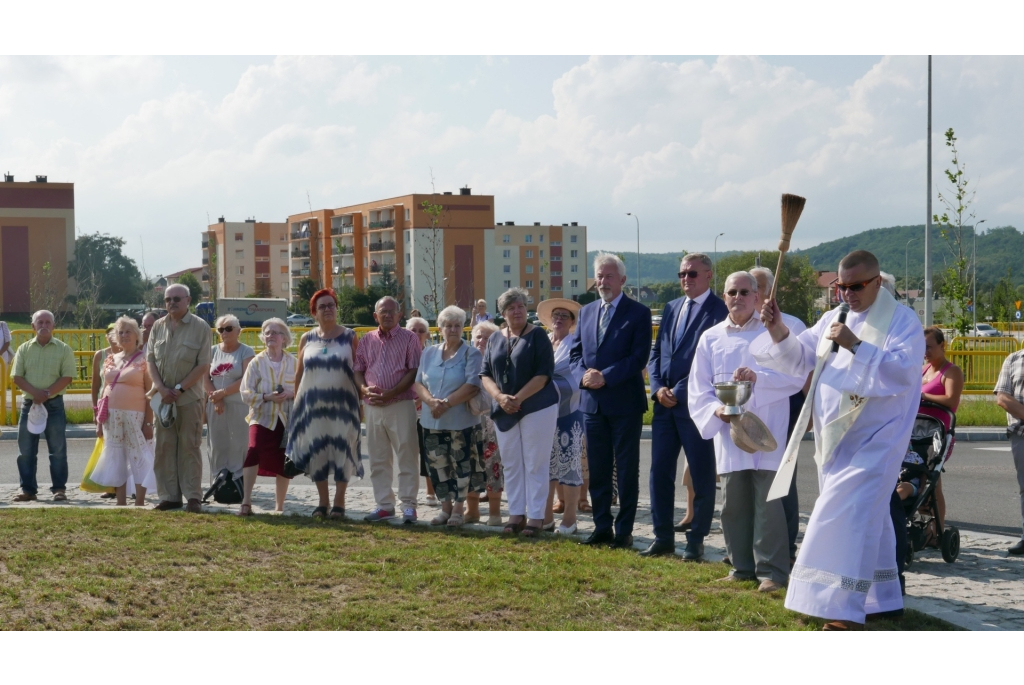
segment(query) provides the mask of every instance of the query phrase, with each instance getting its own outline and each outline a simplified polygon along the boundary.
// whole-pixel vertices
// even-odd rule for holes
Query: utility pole
[[[926,220],[924,240],[924,327],[931,326],[933,322],[932,309],[933,305],[932,296],[932,281],[930,259],[930,234],[932,223],[932,105],[932,56],[928,55],[927,120],[927,189]]]

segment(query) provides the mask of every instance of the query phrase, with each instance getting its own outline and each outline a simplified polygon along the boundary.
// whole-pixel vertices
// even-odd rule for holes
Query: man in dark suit
[[[647,409],[643,370],[649,356],[652,329],[651,312],[646,306],[623,295],[622,288],[627,278],[623,261],[613,254],[599,253],[595,259],[595,280],[600,299],[581,308],[570,354],[573,369],[583,370],[581,408],[584,413],[595,531],[582,543],[590,545],[609,543],[613,548],[627,548],[633,546],[632,533],[639,492],[639,449],[643,416]],[[620,510],[614,521],[611,512],[613,462],[617,469]]]
[[[641,555],[649,556],[675,553],[673,520],[677,463],[681,447],[685,452],[695,493],[693,515],[683,559],[698,560],[704,555],[703,539],[709,533],[715,505],[715,457],[713,441],[702,439],[690,416],[687,401],[687,383],[698,340],[703,332],[724,320],[729,312],[722,300],[710,291],[713,270],[710,258],[702,253],[690,253],[682,260],[679,276],[684,296],[667,304],[662,316],[662,323],[647,367],[654,407],[652,427],[652,461],[650,477],[651,503],[655,540]]]

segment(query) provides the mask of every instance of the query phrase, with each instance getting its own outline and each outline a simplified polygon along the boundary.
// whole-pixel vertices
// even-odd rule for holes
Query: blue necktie
[[[680,313],[675,332],[674,344],[678,343],[682,338],[686,331],[688,324],[691,306],[695,301],[689,298],[686,302],[682,312]]]
[[[612,316],[612,307],[610,302],[606,302],[602,304],[603,310],[601,318],[599,322],[598,334],[597,338],[598,348],[601,345],[607,332]]]

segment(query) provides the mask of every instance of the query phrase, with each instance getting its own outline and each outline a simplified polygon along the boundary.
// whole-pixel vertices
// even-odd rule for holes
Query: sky
[[[718,250],[774,248],[779,236],[779,195],[788,191],[808,198],[792,246],[802,248],[871,228],[924,223],[926,213],[927,58],[921,57],[705,56],[686,57],[576,56],[488,57],[0,57],[0,169],[26,181],[38,174],[75,183],[78,234],[100,232],[125,238],[125,251],[153,276],[199,265],[201,231],[215,219],[276,221],[309,208],[331,208],[416,192],[454,191],[468,184],[475,194],[495,195],[496,221],[585,224],[590,249],[635,250],[638,215],[642,252],[710,251],[719,232]],[[933,64],[933,180],[938,193],[951,157],[941,134],[952,126],[976,196],[973,208],[988,227],[1012,225],[1024,229],[1024,122],[1024,57],[935,57]]]

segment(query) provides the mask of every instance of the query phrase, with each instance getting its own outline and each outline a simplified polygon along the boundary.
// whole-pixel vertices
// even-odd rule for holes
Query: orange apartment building
[[[292,258],[287,224],[260,222],[250,219],[240,222],[227,222],[220,216],[218,223],[208,226],[202,238],[202,265],[204,270],[201,280],[205,291],[210,290],[211,280],[216,287],[217,297],[243,297],[251,292],[263,297],[292,299],[290,266]],[[211,265],[215,265],[215,270],[210,270]]]
[[[529,294],[528,304],[533,305],[545,299],[562,297],[574,299],[587,291],[587,228],[574,222],[557,225],[541,225],[540,221],[529,225],[518,225],[513,220],[496,225],[493,231],[492,246],[493,257],[487,269],[487,300],[493,308],[498,295],[513,286],[523,287]]]
[[[68,262],[73,259],[75,246],[74,183],[49,183],[46,176],[37,176],[35,182],[15,182],[13,176],[5,174],[0,188],[0,306],[4,314],[28,314],[42,307],[41,294],[45,289],[55,294],[62,300],[64,295],[74,292],[74,283],[68,276]],[[43,265],[50,263],[49,277],[44,281]]]

